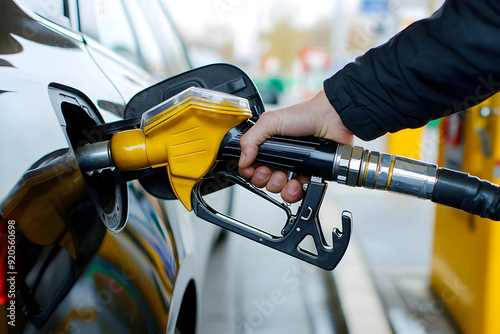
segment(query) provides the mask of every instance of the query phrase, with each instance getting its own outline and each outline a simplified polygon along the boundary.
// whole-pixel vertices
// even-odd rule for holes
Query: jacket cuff
[[[366,141],[372,140],[386,134],[385,130],[378,126],[368,113],[364,111],[362,107],[357,106],[355,100],[348,91],[349,84],[345,79],[343,72],[348,70],[345,68],[330,78],[324,81],[324,91],[330,103],[335,109],[339,115],[344,125],[357,137]]]

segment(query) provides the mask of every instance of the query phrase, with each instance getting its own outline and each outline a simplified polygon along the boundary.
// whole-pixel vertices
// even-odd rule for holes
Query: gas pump
[[[476,216],[446,206],[437,206],[436,215],[431,281],[431,285],[458,325],[464,333],[500,333],[500,324],[497,319],[500,308],[500,287],[498,283],[500,279],[500,225],[492,220]],[[500,182],[500,145],[498,131],[500,97],[496,95],[477,106],[461,113],[449,116],[442,124],[442,135],[439,156],[439,165],[464,171],[495,183]]]

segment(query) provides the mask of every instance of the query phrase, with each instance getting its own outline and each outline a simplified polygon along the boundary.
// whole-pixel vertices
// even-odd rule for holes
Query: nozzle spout
[[[113,163],[110,150],[110,141],[104,141],[85,145],[79,148],[75,152],[76,158],[81,171],[84,172],[88,172],[111,167],[113,166]]]

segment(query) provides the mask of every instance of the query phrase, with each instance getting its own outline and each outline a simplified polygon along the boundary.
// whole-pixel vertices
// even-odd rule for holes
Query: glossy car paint
[[[190,311],[196,320],[200,313],[199,307],[205,267],[218,230],[185,210],[178,201],[160,201],[147,194],[136,181],[125,184],[128,195],[128,217],[126,226],[119,234],[106,230],[89,196],[87,187],[81,188],[82,175],[77,167],[67,130],[67,118],[48,93],[53,87],[76,104],[93,110],[86,115],[96,121],[115,120],[130,97],[154,81],[151,75],[107,51],[86,36],[57,25],[21,8],[12,1],[0,0],[0,157],[0,198],[27,198],[20,181],[38,170],[43,175],[51,175],[50,180],[37,180],[30,192],[29,206],[38,201],[52,204],[43,207],[54,207],[53,213],[39,212],[27,223],[17,224],[16,269],[16,290],[25,289],[23,297],[18,292],[16,300],[15,327],[7,325],[4,315],[0,320],[0,331],[37,333],[174,333],[182,302],[187,289],[194,289],[197,301]],[[210,196],[222,207],[229,205],[229,189]],[[3,291],[1,307],[5,313],[8,299]],[[65,204],[69,198],[78,198],[76,205]],[[59,166],[64,159],[64,169]]]

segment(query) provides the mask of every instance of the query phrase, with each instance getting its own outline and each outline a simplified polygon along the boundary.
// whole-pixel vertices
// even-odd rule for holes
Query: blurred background
[[[308,98],[322,86],[323,80],[369,49],[382,43],[412,22],[432,14],[441,4],[443,0],[312,0],[308,1],[294,0],[256,0],[252,1],[232,0],[186,0],[169,2],[174,19],[186,44],[193,67],[215,62],[228,62],[243,68],[259,85],[297,99]]]
[[[354,217],[354,230],[351,244],[344,258],[332,274],[303,266],[292,259],[231,235],[220,254],[223,259],[210,267],[221,274],[216,282],[206,290],[226,302],[207,306],[203,328],[209,333],[414,333],[454,333],[459,332],[442,301],[430,287],[436,207],[432,203],[385,193],[366,191],[330,184],[321,212],[321,220],[339,224],[341,210],[351,210]],[[322,86],[324,80],[366,51],[383,43],[413,22],[429,16],[442,5],[443,0],[256,0],[252,1],[230,0],[194,1],[170,2],[172,16],[186,45],[193,67],[215,62],[227,62],[243,68],[254,80],[269,104],[267,110],[290,105],[312,97]],[[387,135],[369,143],[359,141],[354,143],[367,148],[436,163],[438,159],[439,134],[438,125],[435,121],[424,128]],[[253,197],[236,190],[236,210],[241,216],[263,221],[280,220],[255,203]],[[262,309],[277,290],[283,292],[287,303],[272,303],[272,313]],[[299,283],[296,291],[286,284],[289,272],[294,272]]]

